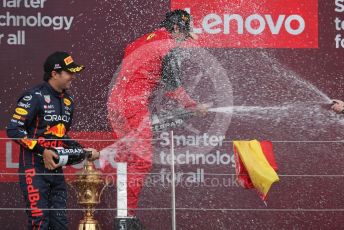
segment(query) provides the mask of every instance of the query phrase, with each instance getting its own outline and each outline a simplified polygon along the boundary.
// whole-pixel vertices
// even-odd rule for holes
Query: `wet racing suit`
[[[62,167],[51,170],[45,169],[42,155],[45,149],[57,147],[81,147],[77,142],[70,140],[66,134],[71,125],[74,107],[72,98],[66,93],[59,93],[52,88],[46,81],[40,85],[26,92],[19,98],[17,106],[13,115],[7,127],[7,135],[20,145],[19,170],[19,180],[20,184],[28,210],[28,229],[67,229],[66,202],[67,199],[66,186],[63,174]],[[61,209],[59,210],[48,210],[46,209]]]
[[[152,144],[152,125],[150,120],[149,105],[151,96],[157,87],[163,87],[166,96],[175,100],[186,108],[195,107],[196,103],[186,92],[181,83],[180,63],[176,57],[178,53],[183,47],[187,47],[188,42],[177,42],[166,29],[161,28],[136,40],[126,48],[120,71],[117,76],[116,81],[110,93],[108,101],[108,117],[113,130],[115,139],[118,139],[118,149],[116,157],[116,162],[127,162],[127,202],[129,215],[134,216],[138,203],[139,194],[142,188],[146,174],[150,171],[152,164],[153,147]]]

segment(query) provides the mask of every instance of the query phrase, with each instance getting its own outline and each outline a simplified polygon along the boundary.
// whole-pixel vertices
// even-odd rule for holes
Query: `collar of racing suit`
[[[62,98],[64,95],[65,91],[64,91],[61,93],[55,90],[48,82],[44,82],[45,86],[52,94],[53,95],[59,98]]]

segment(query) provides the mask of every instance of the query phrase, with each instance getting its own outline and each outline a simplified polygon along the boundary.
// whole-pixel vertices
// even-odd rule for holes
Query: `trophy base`
[[[115,220],[115,230],[143,230],[145,229],[141,223],[138,218],[134,217],[116,217]]]
[[[79,225],[78,230],[99,230],[101,229],[99,224],[97,220],[92,219],[89,219],[85,220],[81,220],[79,223]]]

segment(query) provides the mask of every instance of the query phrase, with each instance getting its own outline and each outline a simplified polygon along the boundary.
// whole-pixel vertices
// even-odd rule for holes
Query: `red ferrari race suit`
[[[129,215],[134,215],[138,204],[138,199],[146,174],[150,171],[152,164],[153,147],[152,144],[152,127],[149,109],[150,97],[158,86],[164,87],[165,95],[173,99],[186,108],[194,107],[198,104],[189,96],[181,85],[180,74],[180,65],[176,57],[177,53],[183,48],[192,46],[194,43],[190,41],[177,42],[165,28],[161,28],[151,33],[143,36],[127,46],[121,68],[117,76],[116,81],[110,93],[108,101],[108,117],[114,133],[114,137],[118,140],[118,146],[117,154],[115,158],[116,162],[127,162],[127,171],[128,175],[127,180],[128,207]]]

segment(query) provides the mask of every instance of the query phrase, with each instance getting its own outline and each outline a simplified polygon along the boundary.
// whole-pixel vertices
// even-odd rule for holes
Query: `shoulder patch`
[[[65,105],[68,106],[72,105],[71,104],[71,101],[69,99],[65,98],[63,100]]]
[[[146,40],[148,41],[154,38],[156,35],[155,33],[151,33],[151,34],[147,36]]]
[[[32,96],[33,95],[29,94],[24,96],[21,98],[25,101],[31,101],[32,97]]]
[[[16,113],[20,115],[25,115],[23,116],[28,115],[28,111],[22,108],[17,107],[15,110]]]

